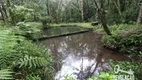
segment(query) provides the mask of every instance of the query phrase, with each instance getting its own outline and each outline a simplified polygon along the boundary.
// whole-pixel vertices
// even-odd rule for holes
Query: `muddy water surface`
[[[117,60],[124,60],[127,58],[123,56],[120,53],[115,51],[109,50],[103,47],[101,41],[101,35],[96,33],[90,32],[86,32],[88,33],[84,33],[75,35],[61,37],[49,39],[47,40],[43,40],[42,42],[52,53],[53,57],[56,62],[56,64],[55,68],[57,72],[55,78],[57,80],[64,80],[64,77],[62,76],[71,76],[75,78],[75,80],[81,80],[85,77],[86,77],[89,72],[95,75],[96,75],[101,71],[103,71],[107,69],[108,67],[108,63],[106,62],[110,59]]]

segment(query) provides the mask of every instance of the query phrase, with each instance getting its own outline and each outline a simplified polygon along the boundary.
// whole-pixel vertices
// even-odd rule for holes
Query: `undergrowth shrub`
[[[131,25],[126,27],[126,25],[124,26],[119,26],[119,27],[115,29],[114,27],[113,30],[113,34],[110,36],[104,36],[102,40],[105,46],[115,49],[116,49],[122,52],[123,53],[129,54],[134,57],[138,57],[139,55],[139,58],[142,58],[142,45],[141,47],[142,41],[142,32],[141,34],[142,29],[138,28],[141,27],[136,25],[132,27]]]
[[[142,63],[141,62],[137,62],[123,61],[114,61],[110,60],[109,62],[110,66],[110,68],[108,72],[108,73],[113,74],[114,74],[114,67],[117,65],[119,65],[121,70],[129,71],[130,69],[135,72],[134,73],[135,80],[141,80],[142,78]],[[123,73],[118,73],[121,74],[125,74]]]
[[[53,61],[49,51],[42,45],[38,45],[34,43],[31,41],[24,41],[22,42],[15,47],[15,49],[17,52],[15,53],[20,54],[21,54],[19,60],[18,59],[15,63],[16,67],[14,68],[19,69],[18,73],[20,73],[26,75],[25,77],[30,75],[39,76],[41,78],[46,79],[48,76],[49,80],[52,78],[53,78],[53,67],[52,69]]]
[[[41,27],[40,27],[35,24],[26,23],[22,22],[19,22],[16,26],[14,30],[16,34],[24,36],[29,39],[33,39],[33,35],[34,36],[40,32],[41,31]]]
[[[12,24],[16,25],[15,24],[21,21],[25,21],[27,19],[32,17],[32,14],[34,10],[32,9],[27,8],[23,6],[19,6],[11,4],[13,5],[9,7],[10,13],[10,17],[12,18],[8,19],[12,22]]]
[[[25,40],[21,42],[16,46],[15,45],[15,49],[17,54],[21,54],[23,56],[27,55],[32,56],[34,56],[45,57],[45,55],[49,55],[48,52],[49,52],[44,46],[39,44],[37,46],[37,44],[32,42],[32,41]]]
[[[15,55],[17,54],[13,54],[11,53],[16,51],[13,49],[18,43],[16,42],[18,41],[22,41],[22,38],[18,37],[20,36],[15,36],[13,33],[12,34],[10,30],[0,30],[0,62],[1,66],[0,64],[0,69],[7,68],[8,64],[9,66],[13,65],[11,64],[14,59],[15,61]]]
[[[114,74],[113,74],[106,72],[99,72],[101,73],[97,76],[93,76],[85,80],[114,80]]]
[[[34,80],[34,78],[37,79],[45,79],[52,80],[53,78],[53,71],[54,71],[52,67],[53,63],[53,61],[50,52],[42,45],[31,42],[33,41],[25,40],[24,37],[17,35],[9,29],[10,30],[0,30],[0,64],[0,69],[1,70],[8,69],[11,71],[11,72],[5,71],[2,75],[0,71],[0,79],[5,79],[12,78],[20,80],[27,80],[32,79]],[[8,74],[11,73],[12,72],[12,74]]]

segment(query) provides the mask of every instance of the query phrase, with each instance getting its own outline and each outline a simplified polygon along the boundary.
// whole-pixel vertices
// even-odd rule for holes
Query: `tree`
[[[5,22],[5,20],[7,17],[7,12],[5,6],[5,2],[1,0],[0,3],[0,13],[4,22]]]
[[[100,19],[100,20],[105,32],[109,35],[111,35],[111,33],[107,25],[107,21],[106,14],[104,7],[104,2],[103,4],[104,0],[100,0],[100,3],[99,3],[95,0],[94,0],[95,4],[96,7],[98,11],[98,15]],[[99,6],[99,4],[100,4],[100,5]]]
[[[81,16],[83,22],[84,20],[84,0],[82,0],[80,1],[81,5]]]
[[[140,6],[138,18],[137,20],[137,23],[140,23],[141,25],[142,21],[142,3],[139,3],[139,8]]]

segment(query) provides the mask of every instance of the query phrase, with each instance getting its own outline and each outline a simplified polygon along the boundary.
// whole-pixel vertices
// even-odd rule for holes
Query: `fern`
[[[48,71],[49,72],[51,72],[51,69],[49,69],[50,68],[52,63],[53,63],[48,50],[44,47],[41,46],[43,45],[38,45],[32,42],[33,41],[24,40],[23,37],[16,36],[11,30],[0,30],[0,69],[2,69],[7,68],[12,70],[16,73],[21,73],[22,76],[18,76],[14,74],[13,74],[15,79],[19,79],[36,80],[40,80],[39,77],[44,77],[49,76],[52,74],[50,73],[44,74],[45,72],[44,68],[48,68]],[[13,79],[12,76],[11,72],[7,70],[0,70],[0,80]],[[33,76],[28,76],[31,75]]]
[[[18,43],[16,42],[21,39],[19,37],[14,35],[10,30],[0,30],[0,68],[4,68],[8,65],[10,65],[12,61],[16,56],[11,53],[14,52],[16,51],[13,49]]]
[[[47,66],[48,65],[48,61],[45,59],[41,57],[33,57],[26,55],[25,54],[24,58],[21,58],[19,62],[20,66],[19,65],[20,69],[22,67],[26,67],[31,68],[36,67]]]
[[[7,69],[3,69],[5,70],[0,70],[0,80],[8,80],[13,79],[12,74],[14,72],[12,72]]]
[[[42,79],[38,76],[34,76],[30,75],[26,77],[26,80],[40,80]]]
[[[1,43],[0,48],[0,52],[7,52],[8,53],[12,51],[13,49],[12,50],[13,46],[15,46],[17,44],[16,41],[17,40],[16,37],[17,36],[11,35],[10,30],[3,30],[1,31],[0,32],[0,45]]]

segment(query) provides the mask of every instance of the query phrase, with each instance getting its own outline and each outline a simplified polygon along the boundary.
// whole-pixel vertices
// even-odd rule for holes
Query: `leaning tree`
[[[111,35],[111,33],[107,25],[107,20],[106,13],[104,8],[105,6],[104,5],[104,1],[106,0],[99,0],[101,1],[94,0],[95,5],[98,11],[98,16],[100,19],[100,20],[105,32],[109,35]]]

